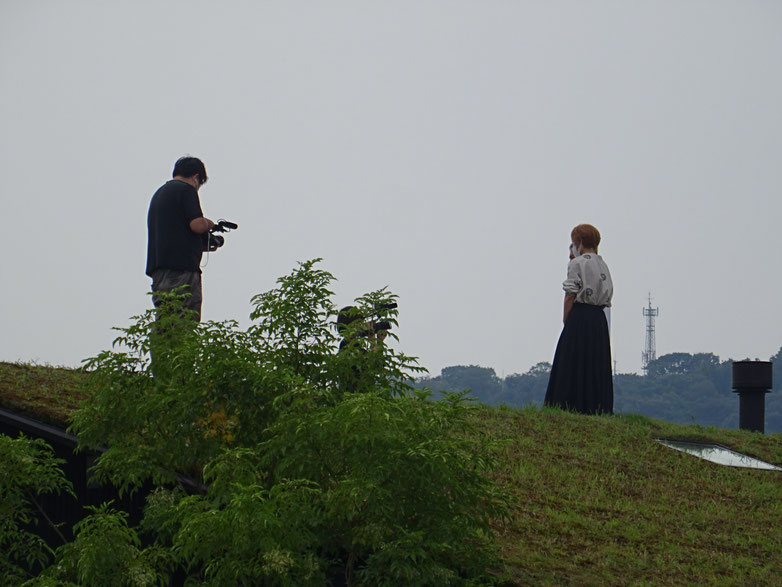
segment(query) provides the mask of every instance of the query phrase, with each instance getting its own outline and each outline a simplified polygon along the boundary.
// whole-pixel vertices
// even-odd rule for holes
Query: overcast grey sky
[[[582,222],[594,223],[604,236],[599,250],[611,269],[615,286],[612,345],[619,372],[640,371],[647,293],[658,307],[657,352],[713,352],[723,358],[768,358],[782,346],[780,240],[782,165],[782,3],[775,0],[566,1],[418,0],[317,2],[0,0],[0,193],[4,266],[0,310],[0,360],[73,365],[109,346],[116,327],[149,306],[149,279],[144,275],[147,207],[152,193],[169,178],[175,159],[186,153],[203,158],[211,180],[200,192],[205,215],[241,224],[204,269],[204,319],[236,318],[247,326],[251,295],[268,290],[300,260],[323,256],[323,267],[338,276],[336,304],[386,285],[400,296],[400,348],[437,374],[444,365],[479,364],[506,376],[551,359],[561,328],[562,289],[571,227]]]

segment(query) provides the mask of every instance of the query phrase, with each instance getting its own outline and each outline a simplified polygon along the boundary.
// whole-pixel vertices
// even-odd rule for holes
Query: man
[[[203,162],[196,157],[182,157],[176,163],[172,174],[173,178],[157,190],[151,200],[148,215],[148,245],[146,274],[152,278],[152,292],[166,292],[185,285],[185,292],[189,295],[185,302],[185,307],[194,312],[197,320],[201,318],[202,289],[200,265],[204,243],[202,236],[214,227],[214,222],[203,215],[197,191],[208,179]],[[153,294],[153,301],[157,307],[161,301]]]

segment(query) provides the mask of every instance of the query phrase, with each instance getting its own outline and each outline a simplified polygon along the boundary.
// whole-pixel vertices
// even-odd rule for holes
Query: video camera
[[[360,330],[350,337],[371,337],[379,334],[383,334],[392,328],[391,322],[377,319],[383,314],[383,310],[396,309],[399,305],[395,302],[388,303],[376,304],[372,314],[366,316],[359,313],[355,306],[346,306],[339,311],[337,318],[337,330],[344,336],[348,333],[347,326],[355,321],[360,320],[366,324],[367,328]]]
[[[224,237],[216,233],[220,232],[225,233],[238,228],[238,224],[223,219],[219,219],[217,223],[206,233],[202,235],[204,251],[212,252],[223,246],[225,241]]]
[[[398,308],[398,304],[395,302],[388,302],[390,303],[377,304],[374,308],[374,314],[369,317],[370,332],[373,334],[380,332],[391,330],[391,323],[387,321],[374,320],[373,317],[379,317],[383,310],[394,309]]]

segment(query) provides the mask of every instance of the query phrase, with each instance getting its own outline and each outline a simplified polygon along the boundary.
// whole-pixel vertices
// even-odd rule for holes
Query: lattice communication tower
[[[656,359],[655,323],[655,319],[659,314],[659,308],[652,308],[651,303],[651,294],[649,294],[648,302],[648,306],[642,310],[646,320],[646,326],[645,349],[642,355],[642,363],[645,374],[648,374],[648,364]]]

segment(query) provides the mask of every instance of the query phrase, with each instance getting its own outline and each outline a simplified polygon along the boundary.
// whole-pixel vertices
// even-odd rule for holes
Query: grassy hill
[[[66,427],[69,417],[81,404],[85,397],[79,388],[86,377],[85,373],[79,370],[56,367],[0,362],[0,406],[49,424]]]
[[[481,424],[487,434],[511,438],[502,455],[501,480],[515,495],[513,522],[501,529],[500,540],[513,582],[521,584],[729,584],[778,585],[782,579],[782,473],[719,466],[667,448],[653,441],[658,437],[714,441],[776,465],[782,465],[782,436],[673,425],[636,416],[586,417],[553,410],[486,409]]]
[[[498,541],[508,568],[497,572],[511,584],[655,584],[732,584],[777,585],[782,581],[782,473],[723,467],[666,448],[653,441],[658,437],[713,441],[782,467],[782,435],[761,435],[741,431],[674,425],[637,416],[587,417],[554,410],[483,408],[477,412],[478,429],[489,437],[505,439],[497,476],[514,496],[512,519],[498,526]],[[86,374],[73,370],[16,364],[0,363],[0,405],[53,424],[64,424],[83,399],[78,387]]]

